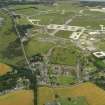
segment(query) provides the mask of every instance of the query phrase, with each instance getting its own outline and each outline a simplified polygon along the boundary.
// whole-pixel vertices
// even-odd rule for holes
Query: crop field
[[[0,62],[0,75],[3,75],[10,71],[11,71],[12,68],[5,64],[1,64]]]
[[[70,98],[75,97],[82,97],[79,99],[77,99],[80,105],[105,105],[104,101],[105,99],[105,91],[99,88],[95,85],[91,83],[85,83],[77,86],[69,87],[60,87],[56,88],[58,87],[52,88],[47,87],[43,86],[45,87],[40,87],[38,90],[38,99],[39,105],[42,105],[50,101],[56,100],[55,99],[55,95],[57,94],[60,98],[65,97],[63,98],[72,97]],[[33,96],[32,91],[28,90],[21,90],[7,94],[3,96],[0,96],[0,105],[21,105],[21,103],[25,105],[33,105]],[[86,102],[85,100],[86,98]],[[73,105],[75,105],[74,103]],[[89,104],[86,104],[87,103]]]
[[[15,92],[14,92],[1,96],[0,97],[0,105],[33,105],[33,96],[32,91],[28,90],[19,90]]]
[[[105,91],[99,88],[95,85],[91,83],[86,83],[76,86],[70,87],[66,87],[62,88],[64,87],[53,88],[45,87],[41,87],[39,90],[39,105],[42,105],[49,101],[55,100],[55,99],[54,95],[56,94],[60,96],[58,97],[70,97],[81,96],[85,97],[89,105],[105,105],[104,101],[105,99]]]

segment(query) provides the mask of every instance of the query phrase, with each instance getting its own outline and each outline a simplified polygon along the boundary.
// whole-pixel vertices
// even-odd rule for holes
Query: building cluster
[[[95,6],[100,5],[101,6],[105,6],[105,0],[80,0],[80,4],[84,6]]]
[[[0,4],[2,5],[3,4],[10,4],[21,3],[19,4],[23,3],[21,4],[26,3],[44,3],[51,4],[55,3],[55,0],[0,0]]]

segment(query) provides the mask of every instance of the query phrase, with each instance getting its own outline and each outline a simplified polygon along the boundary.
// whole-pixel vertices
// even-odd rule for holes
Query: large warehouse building
[[[80,0],[80,2],[82,5],[93,6],[100,5],[101,6],[105,6],[105,0]]]

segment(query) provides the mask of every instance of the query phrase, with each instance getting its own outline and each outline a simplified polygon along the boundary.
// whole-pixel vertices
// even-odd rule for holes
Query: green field
[[[39,19],[40,20],[40,24],[45,24],[43,25],[52,24],[64,24],[65,22],[66,21],[71,18],[74,14],[73,12],[66,12],[63,14],[62,15],[62,11],[58,12],[53,12],[55,13],[51,12],[53,13],[43,14],[35,17],[35,19]],[[33,18],[34,18],[34,17],[33,16]]]
[[[74,76],[58,76],[56,81],[57,81],[58,84],[63,85],[68,85],[73,84],[77,81],[76,80]]]
[[[15,31],[13,27],[13,24],[11,18],[8,14],[7,12],[0,10],[0,18],[1,16],[4,20],[3,24],[0,28],[0,62],[6,63],[15,64],[21,59],[22,59],[21,54],[19,57],[18,54],[13,50],[17,50],[16,49],[12,49],[15,48],[17,47],[13,45],[17,44],[15,43],[16,41],[16,37],[17,39]]]
[[[81,15],[76,17],[70,24],[72,25],[79,26],[87,27],[90,26],[90,28],[95,29],[100,29],[100,26],[98,25],[105,25],[105,14],[100,12],[93,12],[88,10],[84,10],[83,14],[81,14]]]
[[[69,36],[73,33],[69,31],[60,31],[56,33],[56,36],[64,38],[67,38],[68,40]]]
[[[85,98],[83,97],[73,97],[71,98],[70,96],[70,100],[66,98],[61,98],[57,100],[57,101],[61,103],[61,105],[88,105],[88,104]]]
[[[52,52],[52,54],[50,58],[50,62],[53,64],[63,64],[61,65],[65,64],[63,65],[69,65],[74,66],[75,65],[77,60],[77,56],[81,55],[80,54],[78,49],[75,49],[75,47],[61,48],[60,46],[59,48],[55,48]]]
[[[27,55],[30,56],[31,56],[38,53],[44,54],[48,52],[48,51],[53,45],[53,44],[45,42],[41,42],[36,40],[34,38],[30,40],[25,49],[26,49]]]

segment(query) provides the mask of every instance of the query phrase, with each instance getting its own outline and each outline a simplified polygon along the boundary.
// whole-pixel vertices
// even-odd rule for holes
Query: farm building
[[[89,6],[95,6],[100,5],[101,6],[105,6],[105,0],[80,0],[80,2],[82,5]]]

